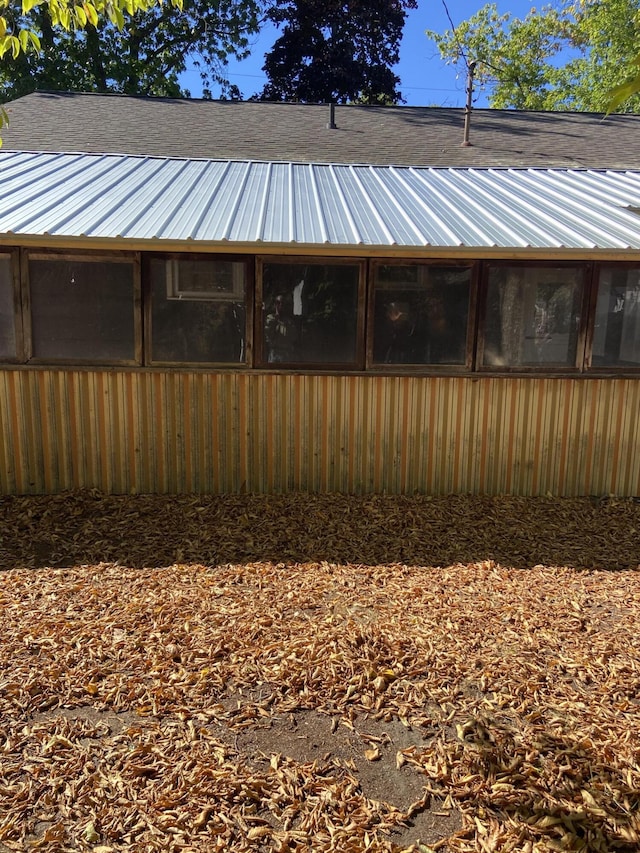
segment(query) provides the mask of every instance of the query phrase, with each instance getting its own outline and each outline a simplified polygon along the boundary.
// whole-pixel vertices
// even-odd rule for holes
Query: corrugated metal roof
[[[640,209],[640,172],[551,169],[427,168],[154,158],[140,156],[6,152],[0,154],[0,234],[75,238],[190,241],[224,244],[249,244],[399,247],[609,250],[640,249],[640,219],[632,209]]]

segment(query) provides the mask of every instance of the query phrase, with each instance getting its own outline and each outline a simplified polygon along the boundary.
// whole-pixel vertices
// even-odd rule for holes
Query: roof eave
[[[583,249],[560,247],[554,248],[489,246],[415,246],[352,244],[321,244],[212,241],[106,238],[18,234],[0,234],[0,248],[15,248],[110,252],[209,253],[320,257],[460,259],[471,260],[489,259],[552,260],[574,261],[581,260],[619,261],[640,258],[640,250],[632,248],[606,249],[599,248]]]

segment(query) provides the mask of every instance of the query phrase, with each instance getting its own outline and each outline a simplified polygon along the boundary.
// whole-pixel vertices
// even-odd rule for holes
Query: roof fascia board
[[[595,260],[602,261],[640,260],[640,251],[636,249],[622,249],[608,250],[596,249],[464,247],[373,246],[362,244],[355,245],[285,244],[237,243],[226,241],[218,243],[196,241],[103,239],[1,234],[0,247],[11,248],[122,251],[130,252],[141,251],[149,252],[216,253],[289,256],[400,258],[441,259],[517,259],[573,261]]]

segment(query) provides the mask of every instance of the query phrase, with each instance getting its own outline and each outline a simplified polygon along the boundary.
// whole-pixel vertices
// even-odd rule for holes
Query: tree
[[[640,41],[640,0],[576,0],[531,11],[523,20],[508,14],[500,15],[495,4],[486,5],[454,30],[439,34],[428,30],[427,35],[435,41],[444,59],[452,63],[476,63],[476,80],[489,91],[489,102],[492,107],[543,110],[567,110],[607,112],[613,107],[629,112],[640,111],[640,78],[635,89],[627,83]],[[622,96],[613,100],[617,86]]]
[[[282,33],[266,56],[264,68],[269,80],[259,97],[264,100],[293,100],[305,102],[327,102],[396,103],[402,100],[398,87],[399,79],[391,67],[399,61],[399,49],[407,9],[416,7],[417,0],[304,0],[285,0],[272,6],[267,16],[279,26],[283,26]]]
[[[79,18],[60,20],[51,1],[23,11],[18,0],[5,0],[5,18],[18,33],[20,50],[15,50],[15,40],[0,62],[0,83],[5,101],[20,96],[37,88],[53,90],[77,90],[177,97],[188,93],[181,89],[178,77],[190,58],[199,69],[205,89],[214,81],[225,84],[224,66],[229,55],[245,56],[249,35],[258,31],[260,9],[259,0],[188,0],[151,5],[147,2],[127,7],[128,18],[107,12],[102,18],[86,13],[87,4],[74,7],[76,15],[83,12]]]

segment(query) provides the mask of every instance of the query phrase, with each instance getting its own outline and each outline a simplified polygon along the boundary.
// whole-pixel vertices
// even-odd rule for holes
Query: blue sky
[[[407,104],[412,105],[443,106],[456,107],[465,105],[465,73],[442,63],[434,43],[425,37],[425,30],[430,29],[440,32],[450,28],[443,0],[418,0],[419,9],[409,11],[401,48],[401,59],[396,71],[402,81],[400,87]],[[278,36],[278,31],[271,27],[264,30],[256,39],[252,49],[252,56],[240,63],[232,61],[229,65],[229,79],[239,87],[245,98],[262,89],[266,79],[261,69],[264,62],[264,56]],[[481,0],[446,0],[451,17],[456,25],[473,14],[484,4]],[[497,0],[496,4],[501,12],[510,12],[519,17],[524,17],[533,5],[529,0],[512,0],[508,2]],[[193,97],[201,95],[197,75],[187,73],[183,78],[183,84],[190,90]],[[475,106],[486,106],[486,100],[479,92],[475,102]]]

